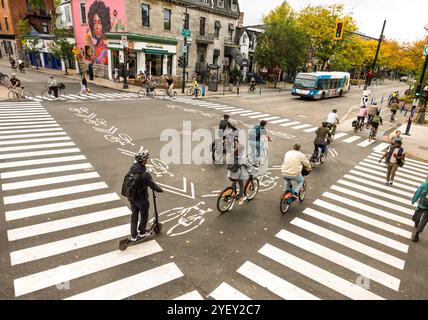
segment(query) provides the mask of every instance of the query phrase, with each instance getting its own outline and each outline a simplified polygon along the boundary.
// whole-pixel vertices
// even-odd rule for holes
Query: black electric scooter
[[[149,230],[148,234],[142,237],[137,237],[139,238],[135,241],[131,241],[130,237],[119,241],[119,249],[122,251],[126,250],[129,247],[138,244],[142,242],[148,237],[154,234],[160,234],[162,229],[162,225],[159,221],[158,210],[157,212],[156,196],[155,192],[153,189],[153,193],[154,211],[155,219]]]

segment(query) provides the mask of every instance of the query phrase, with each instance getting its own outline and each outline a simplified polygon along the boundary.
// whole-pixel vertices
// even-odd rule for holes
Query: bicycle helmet
[[[147,150],[142,152],[141,152],[135,155],[135,159],[137,162],[141,162],[149,159],[150,157],[150,155]]]

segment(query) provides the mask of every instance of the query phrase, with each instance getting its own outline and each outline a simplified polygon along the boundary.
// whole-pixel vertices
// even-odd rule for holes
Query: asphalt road
[[[279,168],[284,154],[297,141],[302,143],[307,154],[312,152],[313,130],[333,107],[337,107],[342,118],[360,99],[355,91],[343,98],[314,102],[297,99],[287,95],[220,99],[202,102],[184,98],[174,101],[120,96],[120,92],[94,87],[92,92],[114,94],[95,99],[19,104],[0,104],[0,164],[3,206],[0,218],[1,298],[38,299],[88,298],[133,299],[173,299],[190,293],[190,298],[313,299],[424,299],[428,298],[426,234],[417,245],[409,240],[412,229],[410,198],[414,190],[427,175],[428,165],[409,160],[404,168],[399,170],[394,188],[384,187],[384,168],[375,161],[386,146],[379,141],[368,144],[366,134],[354,135],[347,127],[339,128],[340,137],[332,145],[328,161],[307,177],[308,190],[305,202],[295,204],[285,216],[280,213],[279,204],[283,183]],[[149,169],[154,178],[167,192],[158,195],[157,204],[163,226],[162,234],[122,252],[118,251],[118,241],[129,234],[129,214],[126,200],[119,196],[123,177],[132,163],[132,154],[145,147],[156,160],[166,142],[159,139],[167,128],[179,131],[183,140],[190,137],[182,121],[191,121],[192,130],[216,127],[224,112],[230,113],[239,127],[253,126],[262,118],[275,118],[268,123],[273,141],[269,146],[269,173],[261,178],[261,189],[255,200],[222,215],[216,210],[216,193],[229,185],[224,165],[171,164],[167,166],[154,159]],[[28,82],[39,89],[44,75],[30,73]],[[395,86],[376,88],[377,95],[390,92]]]

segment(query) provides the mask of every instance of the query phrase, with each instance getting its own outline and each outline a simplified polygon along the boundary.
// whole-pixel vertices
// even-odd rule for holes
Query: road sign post
[[[129,88],[127,78],[127,72],[128,74],[127,67],[128,59],[127,55],[128,41],[127,36],[122,36],[121,39],[121,43],[123,47],[124,66],[123,69],[123,76],[124,80],[123,85],[123,89],[127,89]]]

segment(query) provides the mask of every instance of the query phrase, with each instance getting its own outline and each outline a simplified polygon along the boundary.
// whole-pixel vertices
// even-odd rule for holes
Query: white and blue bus
[[[292,91],[292,95],[307,98],[318,99],[322,99],[330,97],[342,96],[348,93],[350,89],[350,74],[345,72],[317,72],[313,73],[301,73],[297,74]]]

